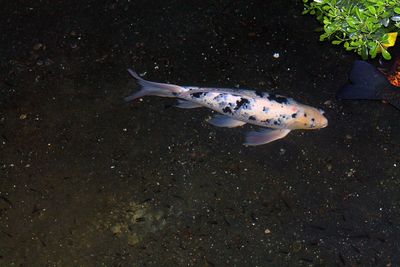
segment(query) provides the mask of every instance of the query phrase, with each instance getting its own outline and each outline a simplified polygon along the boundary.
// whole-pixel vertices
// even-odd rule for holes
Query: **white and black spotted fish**
[[[191,108],[206,107],[220,113],[207,121],[214,126],[231,128],[244,125],[245,123],[267,128],[259,131],[254,131],[247,133],[246,138],[245,145],[262,145],[284,137],[292,130],[299,129],[317,129],[326,127],[328,123],[327,119],[323,116],[323,111],[316,108],[298,103],[292,99],[281,96],[259,91],[236,89],[195,87],[189,86],[181,86],[147,81],[139,77],[137,73],[130,69],[129,72],[138,82],[142,86],[141,90],[125,98],[127,102],[145,96],[150,95],[179,98],[176,106],[182,108]]]

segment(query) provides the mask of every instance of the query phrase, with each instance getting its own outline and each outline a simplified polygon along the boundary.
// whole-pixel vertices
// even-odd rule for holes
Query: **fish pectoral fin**
[[[174,106],[180,108],[189,109],[203,107],[203,106],[197,103],[185,100],[178,99],[178,103]]]
[[[223,127],[232,128],[241,126],[245,124],[246,124],[246,122],[240,121],[224,115],[217,115],[212,118],[207,120],[207,122],[215,126],[219,127]]]
[[[262,129],[264,130],[256,131],[252,131],[247,133],[245,138],[245,142],[244,145],[251,146],[255,146],[269,143],[271,142],[285,137],[290,131],[289,129]]]

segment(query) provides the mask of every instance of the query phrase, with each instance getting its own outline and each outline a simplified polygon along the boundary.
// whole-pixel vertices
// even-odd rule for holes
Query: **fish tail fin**
[[[134,78],[135,78],[141,87],[141,90],[138,91],[124,98],[125,101],[131,101],[144,96],[151,95],[165,97],[175,97],[177,93],[183,92],[184,88],[182,87],[177,85],[161,83],[152,82],[145,80],[138,75],[134,70],[130,69],[128,69],[129,74]]]
[[[383,99],[382,95],[382,91],[386,88],[390,87],[390,84],[384,75],[377,69],[372,65],[364,61],[356,60],[354,63],[349,76],[350,83],[347,84],[340,89],[337,93],[337,98],[342,99],[351,100],[349,99],[364,100],[376,100]]]

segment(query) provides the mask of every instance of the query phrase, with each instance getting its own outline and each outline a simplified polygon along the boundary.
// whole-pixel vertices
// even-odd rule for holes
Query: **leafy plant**
[[[320,41],[329,40],[334,44],[343,44],[344,48],[349,51],[353,50],[366,59],[370,56],[374,59],[378,53],[382,53],[383,58],[390,60],[391,56],[387,48],[394,45],[397,35],[400,30],[400,0],[303,0],[305,8],[303,13],[314,15],[323,25],[324,32],[320,36]]]

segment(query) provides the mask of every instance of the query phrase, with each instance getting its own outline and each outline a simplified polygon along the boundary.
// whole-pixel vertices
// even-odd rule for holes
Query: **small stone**
[[[280,54],[277,52],[273,54],[273,57],[276,59],[280,57]]]
[[[331,171],[333,166],[331,165],[333,164],[328,163],[326,166],[329,172],[330,171]]]
[[[330,100],[326,100],[324,103],[324,105],[329,106],[333,105],[332,104],[332,101]]]
[[[19,117],[20,120],[23,120],[27,118],[27,114],[21,114]]]
[[[54,61],[48,58],[44,60],[44,64],[45,66],[49,66],[53,64],[54,62]]]
[[[36,51],[42,48],[43,46],[44,45],[40,43],[36,43],[33,47],[33,50],[37,50]]]
[[[355,171],[352,167],[347,173],[346,171],[346,175],[349,177],[353,177],[356,172],[356,169]]]
[[[135,233],[133,233],[129,235],[128,238],[128,244],[131,246],[133,246],[139,243],[140,240],[139,239],[138,235]]]
[[[116,235],[121,234],[122,232],[121,225],[119,224],[117,224],[111,227],[111,232]]]
[[[297,241],[293,243],[293,251],[295,252],[299,252],[301,250],[302,246],[301,242],[299,241]]]
[[[271,232],[271,230],[269,229],[267,229],[263,232],[266,234],[270,234]]]

